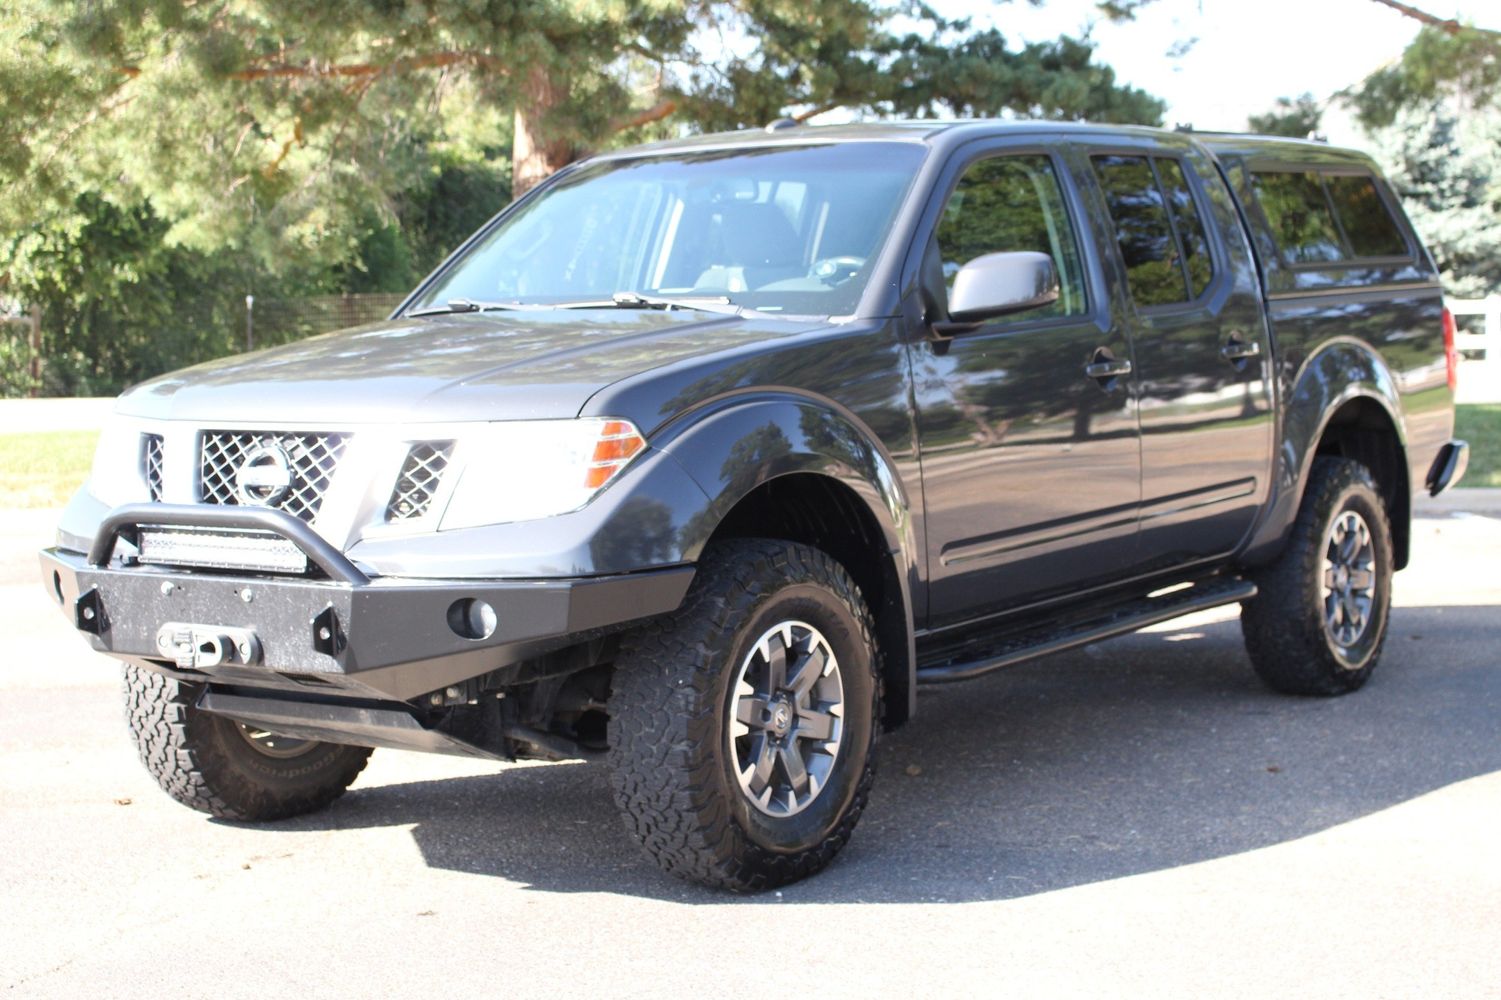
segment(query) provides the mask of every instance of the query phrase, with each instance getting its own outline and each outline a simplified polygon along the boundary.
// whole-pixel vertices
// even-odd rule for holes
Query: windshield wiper
[[[443,314],[478,312],[493,310],[522,310],[555,308],[550,306],[509,302],[500,302],[478,301],[466,298],[449,299],[445,304],[408,311],[405,315],[409,317],[418,317]]]
[[[686,309],[728,315],[741,315],[744,308],[734,305],[727,296],[699,296],[669,297],[649,295],[633,291],[615,292],[609,299],[582,301],[558,304],[551,307],[558,309],[621,308],[670,310],[675,309]]]

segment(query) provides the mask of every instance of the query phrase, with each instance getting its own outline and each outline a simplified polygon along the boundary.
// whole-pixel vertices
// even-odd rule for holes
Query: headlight
[[[462,472],[441,521],[442,530],[535,519],[574,511],[584,506],[647,445],[632,423],[615,419],[587,419],[499,422],[463,434],[459,443]]]
[[[105,504],[112,507],[125,503],[146,500],[148,495],[143,473],[143,436],[141,428],[131,421],[112,416],[102,430],[97,444],[91,472],[86,487],[89,493]]]

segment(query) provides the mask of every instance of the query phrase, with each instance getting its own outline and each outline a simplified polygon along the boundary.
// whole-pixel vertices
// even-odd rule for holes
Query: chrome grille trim
[[[412,445],[404,462],[386,509],[386,521],[391,522],[420,518],[428,512],[451,456],[454,441],[419,442]]]
[[[158,503],[163,501],[163,482],[164,440],[161,434],[143,434],[142,439],[142,471],[148,487],[149,502]]]
[[[286,495],[266,506],[284,511],[306,522],[312,522],[316,517],[347,443],[348,435],[322,432],[205,430],[200,437],[200,500],[205,503],[227,505],[244,505],[238,489],[237,477],[248,454],[257,447],[276,446],[286,452],[292,481]]]

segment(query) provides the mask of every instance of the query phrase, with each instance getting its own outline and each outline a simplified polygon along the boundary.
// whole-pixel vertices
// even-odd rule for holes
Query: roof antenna
[[[798,127],[801,123],[795,119],[790,117],[779,117],[766,124],[765,131],[771,133]]]
[[[1191,133],[1195,131],[1193,124],[1191,122],[1187,123],[1175,123],[1173,131],[1177,132],[1184,133]]]

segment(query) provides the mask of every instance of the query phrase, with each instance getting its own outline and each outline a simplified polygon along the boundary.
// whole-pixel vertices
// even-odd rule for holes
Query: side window
[[[1326,177],[1326,183],[1336,216],[1346,235],[1352,255],[1357,258],[1392,256],[1407,256],[1409,251],[1406,243],[1370,176],[1358,175],[1331,175]]]
[[[1052,255],[1060,281],[1060,298],[1050,306],[1026,312],[1022,317],[1028,320],[1080,314],[1087,308],[1082,269],[1076,236],[1068,215],[1060,186],[1049,157],[1037,155],[1017,155],[981,160],[967,168],[945,206],[935,236],[946,283],[950,290],[960,268],[971,260],[990,253],[1034,250]]]
[[[1192,293],[1195,298],[1204,293],[1213,277],[1213,266],[1206,233],[1199,211],[1180,163],[1173,159],[1154,159],[1174,217]]]
[[[1318,175],[1314,172],[1280,172],[1253,172],[1252,177],[1257,200],[1271,227],[1274,240],[1286,260],[1291,263],[1311,263],[1337,261],[1345,258],[1340,234]]]
[[[1177,159],[1108,155],[1093,157],[1094,166],[1114,221],[1131,295],[1139,306],[1148,307],[1186,302],[1204,293],[1213,277],[1213,263],[1202,218],[1183,171]]]

